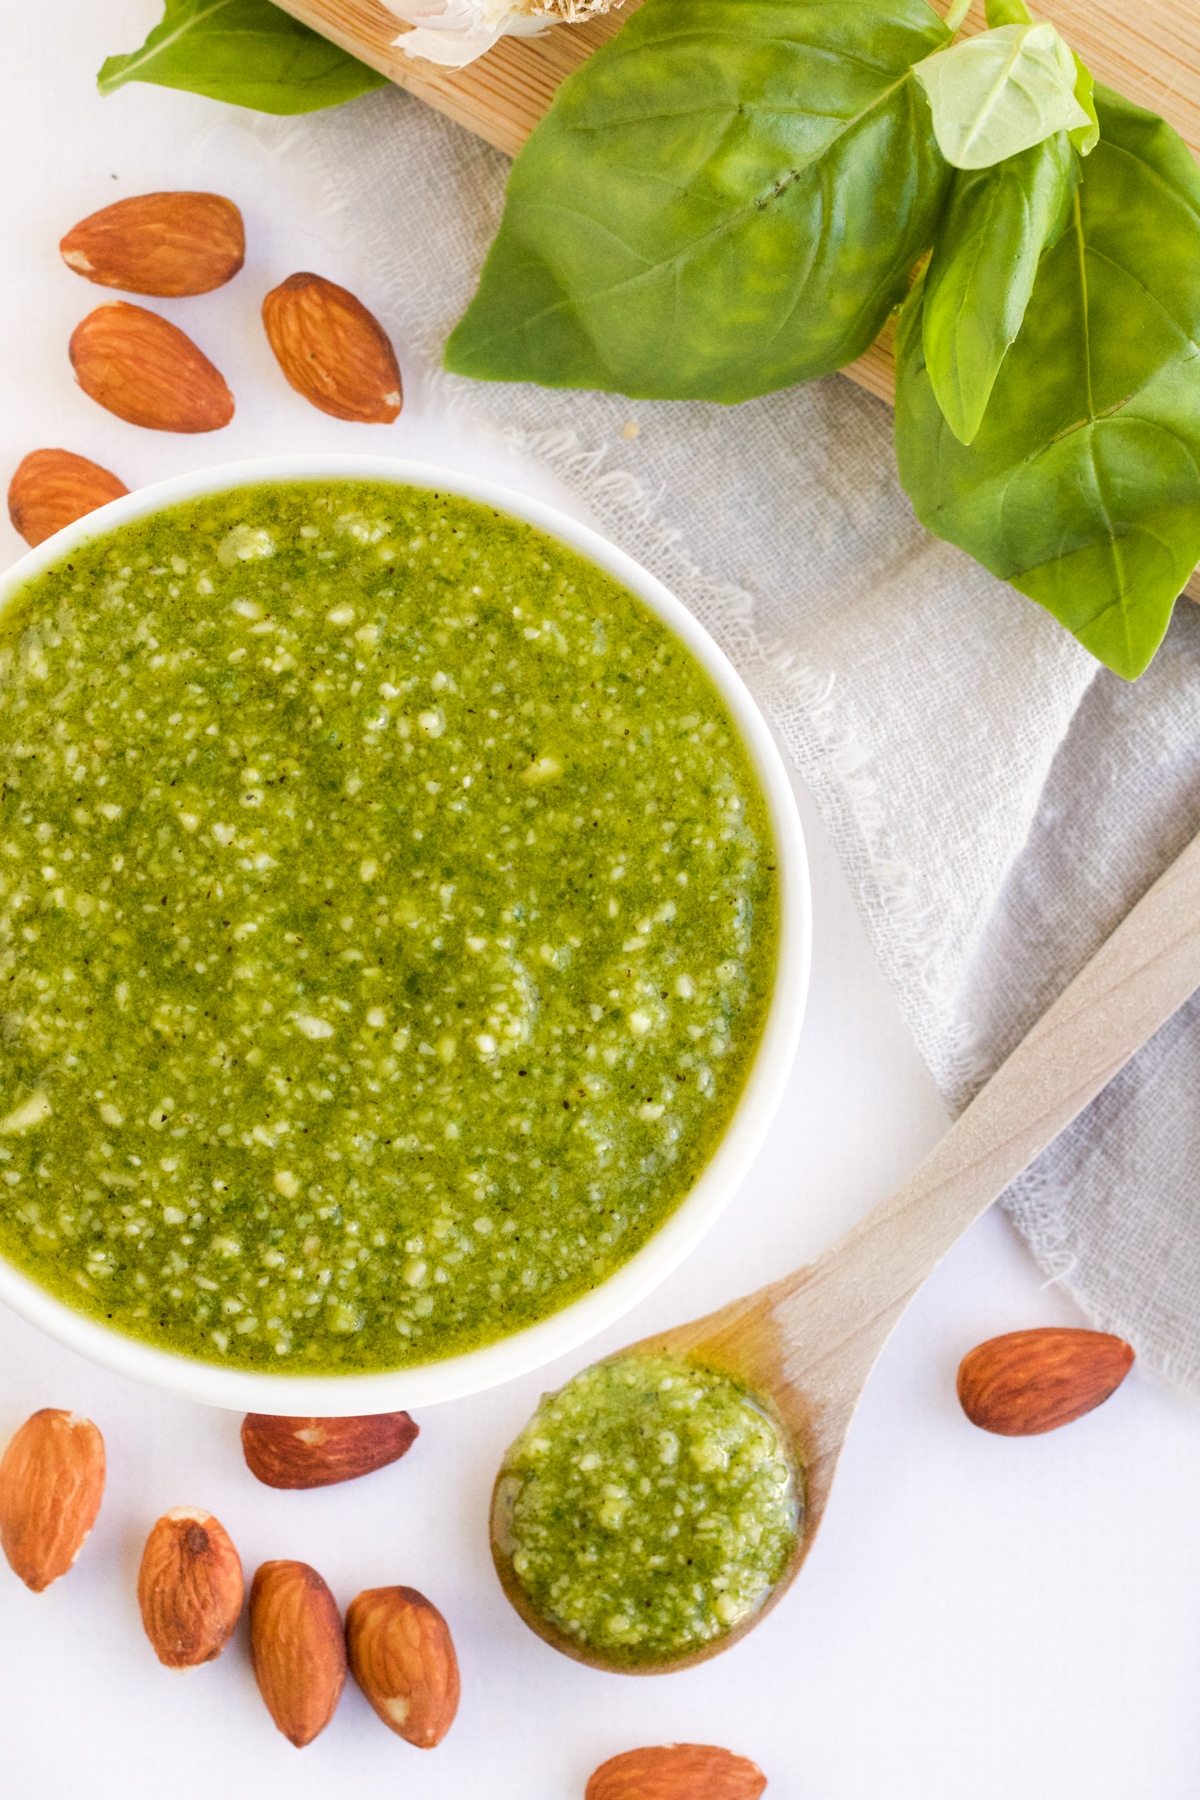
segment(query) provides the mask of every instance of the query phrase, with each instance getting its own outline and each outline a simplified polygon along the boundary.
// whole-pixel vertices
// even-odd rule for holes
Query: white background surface
[[[1019,1442],[990,1438],[968,1426],[953,1397],[957,1359],[979,1338],[1030,1324],[1075,1322],[998,1216],[981,1222],[919,1297],[881,1363],[857,1420],[822,1534],[796,1590],[742,1646],[691,1673],[647,1679],[600,1675],[562,1659],[524,1629],[499,1594],[486,1549],[487,1494],[499,1457],[542,1391],[602,1351],[715,1306],[816,1253],[904,1176],[945,1126],[944,1113],[895,1013],[803,792],[797,792],[813,855],[816,972],[791,1092],[753,1176],[709,1240],[655,1296],[587,1351],[491,1394],[424,1412],[419,1443],[401,1464],[345,1488],[285,1495],[260,1487],[242,1465],[236,1417],[170,1401],[95,1370],[0,1313],[0,1440],[37,1406],[69,1406],[93,1416],[107,1437],[110,1477],[100,1521],[74,1572],[38,1597],[0,1565],[0,1784],[11,1800],[314,1796],[368,1789],[424,1800],[581,1800],[588,1772],[602,1759],[639,1742],[720,1742],[761,1762],[773,1800],[1187,1800],[1200,1793],[1200,1533],[1200,1411],[1135,1372],[1107,1407],[1058,1435]],[[288,160],[252,117],[192,97],[142,86],[100,102],[92,78],[105,53],[132,48],[158,16],[158,0],[4,0],[0,14],[0,475],[36,446],[62,444],[112,467],[130,486],[204,463],[296,449],[368,448],[475,469],[577,510],[544,476],[460,435],[430,409],[398,340],[408,404],[393,428],[356,428],[323,418],[283,385],[257,321],[262,293],[296,268],[314,267],[372,301],[370,269],[349,261]],[[360,1588],[399,1581],[424,1590],[451,1621],[465,1678],[460,1718],[442,1748],[422,1754],[386,1732],[351,1685],[329,1730],[301,1754],[274,1731],[249,1674],[243,1631],[219,1664],[178,1676],[159,1667],[142,1635],[135,1598],[136,1567],[149,1524],[172,1504],[204,1505],[229,1528],[248,1570],[275,1556],[313,1562],[344,1606]],[[220,365],[239,400],[235,423],[211,439],[144,433],[106,415],[74,387],[65,349],[71,329],[105,295],[65,270],[56,241],[77,218],[123,195],[171,187],[213,187],[242,205],[251,246],[246,271],[217,295],[153,305],[181,324]],[[24,547],[4,521],[0,549],[5,564]]]

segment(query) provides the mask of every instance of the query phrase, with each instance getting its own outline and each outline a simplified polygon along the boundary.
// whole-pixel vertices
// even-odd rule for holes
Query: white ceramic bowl
[[[600,566],[641,599],[684,642],[712,678],[741,731],[767,800],[777,848],[782,914],[778,972],[762,1041],[741,1099],[715,1154],[684,1201],[634,1257],[593,1291],[551,1316],[492,1345],[432,1363],[390,1372],[337,1376],[277,1375],[226,1368],[164,1351],[107,1328],[70,1308],[0,1258],[0,1300],[68,1347],[121,1375],[144,1381],[189,1399],[233,1409],[300,1415],[351,1415],[415,1407],[480,1391],[550,1362],[617,1320],[662,1281],[701,1239],[745,1178],[780,1102],[798,1039],[809,979],[811,902],[804,842],[785,768],[768,729],[740,678],[707,633],[661,583],[598,534],[547,506],[472,476],[388,458],[320,455],[257,460],[177,477],[116,500],[62,531],[20,559],[0,580],[0,613],[23,583],[86,541],[180,501],[257,483],[328,478],[377,480],[454,493],[527,521]]]

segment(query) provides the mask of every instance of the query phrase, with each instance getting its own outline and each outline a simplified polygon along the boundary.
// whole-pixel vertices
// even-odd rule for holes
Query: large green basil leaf
[[[931,242],[948,179],[911,66],[949,36],[923,0],[647,0],[619,33],[567,81],[513,166],[501,230],[486,262],[478,293],[447,344],[446,366],[467,376],[616,391],[633,396],[741,401],[841,367],[865,350],[906,292],[912,264]]]
[[[132,80],[190,91],[268,113],[297,114],[336,105],[387,84],[387,80],[266,0],[165,0],[165,16],[137,51],[108,58],[97,76],[100,92],[107,95]]]
[[[915,65],[914,74],[929,98],[937,142],[945,158],[959,169],[983,169],[1033,146],[1059,130],[1087,129],[1091,120],[1074,93],[1077,78],[1075,59],[1053,24],[1007,24],[969,38]]]
[[[923,353],[932,388],[947,423],[961,443],[970,444],[980,427],[999,368],[1020,329],[1043,250],[1057,240],[1067,223],[1079,165],[1065,132],[1061,132],[991,168],[956,172],[950,199],[925,278],[922,308]]]
[[[1160,119],[1097,87],[1101,139],[1083,168],[1070,223],[1055,247],[1043,256],[1020,332],[1000,370],[979,433],[968,448],[957,441],[943,417],[929,379],[923,348],[923,283],[918,283],[902,316],[898,338],[896,441],[901,478],[921,521],[1048,609],[1112,670],[1132,679],[1148,664],[1166,628],[1174,602],[1200,556],[1200,175],[1183,141]]]

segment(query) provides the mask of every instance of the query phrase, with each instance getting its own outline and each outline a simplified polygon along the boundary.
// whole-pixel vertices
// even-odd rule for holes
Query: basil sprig
[[[951,36],[924,0],[796,0],[647,0],[620,32],[565,83],[513,166],[502,226],[485,264],[478,295],[446,346],[447,367],[474,377],[610,390],[638,397],[742,400],[839,368],[865,350],[907,291],[911,266],[930,241],[951,176],[933,138],[927,102],[911,72]]]
[[[335,105],[387,84],[387,80],[266,0],[165,0],[165,16],[138,50],[106,59],[97,79],[101,93],[108,94],[133,80],[186,90],[273,114],[298,114]]]
[[[896,431],[900,476],[923,523],[1047,608],[1107,666],[1132,679],[1150,661],[1200,550],[1200,175],[1185,145],[1163,121],[1100,89],[1052,27],[1035,25],[1023,0],[988,0],[988,32],[954,46],[962,0],[942,23],[923,0],[646,0],[622,32],[567,81],[513,167],[502,224],[473,301],[447,343],[446,366],[477,378],[615,390],[632,396],[740,401],[846,365],[867,346],[927,258],[900,315]]]
[[[1048,609],[1104,663],[1128,679],[1145,669],[1165,631],[1175,600],[1200,557],[1200,172],[1179,137],[1159,118],[1097,87],[1100,141],[1080,173],[1067,228],[1040,261],[1020,329],[999,369],[976,436],[965,446],[950,429],[929,374],[926,313],[928,277],[919,281],[904,309],[897,340],[896,443],[901,479],[922,522]],[[939,238],[930,277],[944,245]]]

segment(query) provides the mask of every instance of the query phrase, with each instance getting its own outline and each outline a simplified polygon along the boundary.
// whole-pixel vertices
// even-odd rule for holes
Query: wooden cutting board
[[[285,10],[506,153],[515,154],[548,107],[558,84],[616,31],[640,0],[627,0],[619,9],[574,26],[558,25],[534,39],[507,37],[476,63],[454,72],[405,55],[394,42],[408,28],[376,0],[278,0]],[[1038,0],[1037,16],[1052,19],[1099,80],[1169,120],[1200,160],[1200,0]],[[893,397],[892,324],[891,320],[875,345],[843,373],[890,404]],[[976,0],[968,19],[968,30],[984,26],[982,0]],[[1189,582],[1188,593],[1200,600],[1200,572]]]

